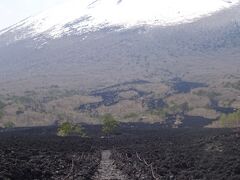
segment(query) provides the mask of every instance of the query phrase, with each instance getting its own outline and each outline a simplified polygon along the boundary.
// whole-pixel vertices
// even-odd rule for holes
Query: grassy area
[[[227,114],[223,114],[220,118],[220,120],[222,127],[236,127],[240,126],[240,110],[237,110],[239,111],[226,115]]]

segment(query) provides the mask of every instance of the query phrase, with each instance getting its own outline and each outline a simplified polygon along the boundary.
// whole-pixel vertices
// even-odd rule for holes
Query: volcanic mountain
[[[161,81],[178,77],[200,81],[209,81],[209,77],[215,77],[219,74],[238,73],[239,68],[240,25],[239,27],[240,11],[239,0],[194,0],[182,0],[178,1],[172,0],[82,0],[67,0],[64,4],[57,6],[35,16],[30,17],[12,26],[0,31],[0,85],[8,90],[28,89],[53,85],[58,85],[66,87],[77,87],[85,90],[138,79],[142,79],[150,81]]]

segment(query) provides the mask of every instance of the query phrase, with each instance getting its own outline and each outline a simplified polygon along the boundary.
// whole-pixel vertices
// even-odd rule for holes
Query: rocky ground
[[[129,179],[143,179],[147,180],[154,179],[240,179],[240,152],[239,154],[240,142],[239,135],[232,130],[220,129],[166,129],[152,126],[132,125],[121,126],[119,135],[106,138],[101,138],[100,128],[93,126],[88,128],[89,138],[71,137],[67,137],[63,138],[55,136],[55,128],[30,128],[1,132],[0,139],[0,179],[7,179],[16,180],[23,179],[27,180],[34,179],[75,179],[84,180],[118,179],[122,180]]]
[[[111,159],[112,152],[109,150],[103,150],[102,153],[101,161],[99,167],[99,168],[96,174],[93,178],[95,180],[111,180],[115,179],[120,180],[127,180],[127,179],[120,170],[117,169],[113,159]]]

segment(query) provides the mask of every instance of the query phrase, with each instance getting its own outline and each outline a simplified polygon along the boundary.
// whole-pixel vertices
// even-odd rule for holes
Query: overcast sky
[[[56,5],[67,0],[0,0],[0,29],[3,29],[20,21],[32,15],[34,15],[46,9]]]

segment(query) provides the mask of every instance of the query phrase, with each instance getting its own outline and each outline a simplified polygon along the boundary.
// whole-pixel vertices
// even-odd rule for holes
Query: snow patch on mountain
[[[67,34],[70,34],[74,32],[80,34],[87,32],[95,31],[102,28],[115,26],[125,28],[130,28],[136,26],[145,25],[156,26],[154,25],[167,26],[190,22],[194,21],[194,20],[211,14],[223,9],[231,7],[239,3],[240,0],[66,0],[66,2],[56,7],[49,9],[46,11],[23,21],[0,32],[0,35],[9,32],[21,32],[15,39],[17,40],[44,34],[52,38],[57,38]]]

